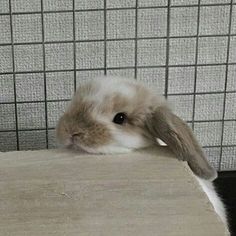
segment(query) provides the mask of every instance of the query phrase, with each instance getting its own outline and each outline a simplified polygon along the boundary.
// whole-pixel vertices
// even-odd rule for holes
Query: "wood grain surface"
[[[0,236],[7,236],[97,236],[186,236],[221,236],[228,235],[227,231],[215,213],[209,201],[188,169],[187,165],[174,159],[166,147],[143,150],[123,155],[92,155],[73,152],[65,150],[50,150],[0,153]]]

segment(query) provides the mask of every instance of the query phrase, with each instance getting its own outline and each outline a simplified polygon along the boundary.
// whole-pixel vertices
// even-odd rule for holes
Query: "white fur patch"
[[[119,143],[119,146],[128,148],[132,149],[136,149],[146,147],[152,144],[151,143],[151,142],[143,137],[141,134],[137,133],[130,133],[126,132],[123,130],[118,130],[113,129],[112,132],[113,138],[118,145]]]
[[[167,144],[160,139],[158,138],[156,139],[159,145],[162,146],[167,146]]]
[[[99,154],[97,153],[104,154],[112,154],[125,153],[130,152],[134,149],[131,149],[127,147],[120,146],[115,143],[111,143],[109,144],[94,148],[86,146],[81,145],[78,147],[89,153],[90,153]]]
[[[93,83],[96,83],[98,88],[95,94],[89,95],[86,99],[93,102],[99,105],[97,106],[103,105],[106,96],[111,94],[118,93],[122,95],[128,99],[132,99],[136,92],[134,87],[129,85],[129,83],[133,81],[133,79],[126,79],[118,77],[114,77],[108,76],[110,77],[99,77],[95,79],[94,79]]]
[[[217,194],[213,185],[213,183],[207,180],[202,179],[196,176],[195,176],[203,190],[206,194],[208,197],[208,198],[212,204],[215,210],[215,211],[221,219],[226,226],[227,226],[227,219],[225,209],[223,204],[221,200]]]

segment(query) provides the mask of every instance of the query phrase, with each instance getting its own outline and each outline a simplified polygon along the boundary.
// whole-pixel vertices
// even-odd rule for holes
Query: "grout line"
[[[166,57],[165,74],[165,96],[167,99],[168,93],[168,87],[169,71],[169,57],[170,41],[170,14],[171,0],[168,0],[167,17],[167,29],[166,46]]]
[[[19,150],[19,143],[18,120],[17,100],[16,93],[16,81],[15,64],[14,46],[13,41],[14,41],[13,30],[13,24],[12,15],[11,0],[9,0],[9,4],[10,22],[10,27],[11,41],[12,59],[12,71],[13,77],[14,101],[13,103],[15,107],[15,124],[16,130],[13,132],[16,132],[16,140],[17,150]]]
[[[202,147],[204,148],[216,148],[229,147],[236,147],[236,144],[232,144],[234,145],[214,145],[210,146],[212,145],[206,145]],[[219,169],[218,171],[220,171]]]
[[[215,91],[201,92],[197,92],[193,93],[195,92],[187,93],[169,93],[168,96],[178,96],[182,95],[182,96],[197,95],[212,95],[217,94],[232,93],[236,93],[236,90],[232,90],[234,91]]]
[[[46,129],[44,128],[30,128],[32,129],[28,128],[30,129],[18,129],[18,132],[22,132],[33,131],[46,131]],[[0,130],[0,133],[13,132],[17,131],[15,130]],[[54,127],[55,128],[48,127],[48,130],[53,130],[56,128]]]
[[[106,38],[106,41],[132,41],[138,40],[136,41],[145,40],[150,40],[169,39],[182,39],[193,38],[193,39],[197,37],[202,38],[222,37],[226,37],[230,36],[234,37],[236,36],[235,32],[234,34],[225,34],[219,35],[215,34],[207,35],[196,35],[170,36],[150,37],[139,37],[139,38],[135,36],[136,37],[118,38]],[[101,42],[105,41],[103,40],[105,39],[90,39],[80,40],[76,40],[72,39],[74,40],[65,40],[57,41],[59,40],[49,41],[45,41],[44,44],[56,44],[75,43],[73,42],[80,43]],[[42,44],[42,42],[41,41],[37,41],[35,42],[13,42],[13,44],[17,46],[20,45],[33,45]],[[11,46],[12,43],[1,43],[0,46]]]
[[[206,7],[223,6],[230,6],[231,4],[232,3],[216,3],[214,4],[201,4],[200,8],[201,7]],[[198,4],[194,4],[190,5],[186,4],[187,5],[182,4],[184,5],[171,5],[171,8],[185,8],[198,7]],[[44,12],[45,14],[56,13],[62,13],[73,12],[73,10],[55,10],[57,11],[49,10],[45,10]],[[108,11],[123,10],[135,10],[135,7],[118,7],[114,8],[107,8]],[[140,6],[139,9],[151,9],[166,8],[169,6],[167,5],[163,5],[161,6]],[[39,11],[33,11],[29,12],[12,12],[12,15],[17,15],[34,14],[41,14],[41,12]],[[102,11],[105,9],[101,8],[97,8],[99,9],[75,9],[75,12],[81,12],[98,11]],[[0,13],[0,17],[2,15],[8,15],[11,13],[7,13],[7,12],[5,13]],[[234,3],[231,5],[236,5],[236,3]]]
[[[44,100],[36,100],[34,101],[21,101],[15,102],[18,104],[28,104],[26,103],[30,104],[33,103],[31,104],[38,103],[43,103],[46,101]],[[54,99],[52,100],[47,100],[48,103],[53,102],[63,102],[72,100],[70,99]],[[3,102],[1,103],[0,104],[1,105],[10,104],[14,104],[16,103],[14,102]]]
[[[226,66],[227,64],[225,63],[208,63],[206,64],[197,64],[198,67],[213,66]],[[46,73],[65,72],[72,72],[75,70],[73,69],[61,69],[63,70],[58,69],[56,70],[47,70],[45,71]],[[138,69],[155,68],[166,68],[166,66],[164,65],[152,65],[150,66],[137,66]],[[107,70],[114,70],[131,69],[135,69],[135,67],[133,66],[128,66],[124,67],[107,67]],[[14,72],[16,74],[24,74],[39,73],[43,73],[45,72],[42,70],[36,70],[34,71],[22,71]],[[193,67],[197,65],[195,64],[182,64],[178,65],[170,65],[168,66],[172,68],[187,67]],[[97,68],[86,68],[76,69],[76,71],[89,71],[100,70],[104,70],[104,67],[101,67]],[[13,74],[13,72],[4,72],[0,72],[0,75],[4,75]],[[236,65],[236,62],[232,62],[234,63],[228,63],[229,66],[230,65]]]
[[[195,118],[196,102],[196,90],[197,84],[196,86],[197,80],[197,70],[198,66],[197,68],[198,60],[198,51],[199,37],[200,21],[200,6],[201,0],[198,0],[198,4],[197,21],[197,30],[196,43],[195,54],[195,58],[194,75],[194,86],[193,99],[193,103],[192,120],[192,129],[194,132],[194,122]]]
[[[73,0],[73,48],[74,64],[74,70],[73,68],[74,76],[74,93],[76,90],[77,85],[76,82],[77,84],[76,77],[76,34],[75,19],[75,0]]]
[[[231,31],[232,17],[233,4],[233,0],[231,0],[230,9],[229,26],[228,31],[229,37],[228,35],[227,48],[226,66],[225,77],[224,93],[223,110],[222,120],[221,137],[221,143],[220,156],[218,170],[221,171],[221,166],[223,150],[222,145],[223,145],[224,137],[224,121],[225,117],[226,103],[226,97],[228,74],[229,59],[230,45],[230,35]]]
[[[234,91],[221,91],[205,92],[196,92],[195,95],[209,95],[222,94],[226,93],[227,94],[232,94],[236,93],[236,90],[232,90]],[[0,105],[13,104],[17,103],[16,104],[33,103],[38,103],[45,102],[45,100],[36,100],[34,101],[20,101],[14,102],[16,101],[10,102],[0,102]],[[169,92],[168,97],[175,96],[191,96],[195,94],[193,93],[170,93]],[[69,98],[67,99],[53,99],[47,100],[48,104],[50,102],[55,102],[70,101],[71,99]],[[191,121],[192,123],[192,120]]]
[[[136,80],[137,78],[137,73],[138,57],[138,6],[139,8],[138,0],[136,0],[135,5],[135,46],[134,44],[135,48],[135,56],[134,54],[135,58],[134,71],[134,76]]]
[[[104,75],[107,75],[107,4],[106,0],[104,0],[104,41],[103,39],[104,43]]]
[[[222,119],[217,119],[219,120],[196,120],[193,122],[198,123],[211,123],[218,122],[222,122]],[[236,119],[226,119],[223,121],[228,122],[235,122],[236,120]],[[188,121],[185,122],[192,122],[192,120]]]
[[[43,68],[44,86],[44,96],[45,114],[45,123],[46,131],[45,129],[46,135],[46,148],[48,148],[48,115],[47,98],[47,86],[46,69],[46,58],[45,45],[44,40],[45,40],[44,23],[44,11],[43,0],[41,0],[41,12],[42,30],[42,40],[43,58]]]

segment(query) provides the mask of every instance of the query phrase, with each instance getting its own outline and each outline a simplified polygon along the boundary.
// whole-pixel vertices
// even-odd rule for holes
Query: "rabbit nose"
[[[81,136],[84,134],[81,132],[75,132],[71,134],[71,137],[72,141],[76,138]]]
[[[79,136],[79,132],[74,132],[76,133],[72,133],[71,136],[72,138],[75,137]]]

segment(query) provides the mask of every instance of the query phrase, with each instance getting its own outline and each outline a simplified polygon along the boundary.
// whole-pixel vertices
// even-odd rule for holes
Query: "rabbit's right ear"
[[[165,142],[179,160],[187,161],[189,166],[195,174],[201,178],[213,180],[217,177],[217,172],[209,164],[202,149],[193,134],[190,128],[184,121],[174,114],[170,109],[164,106],[157,107],[155,111],[147,117],[146,122],[146,126],[149,132],[154,139],[158,138]]]

